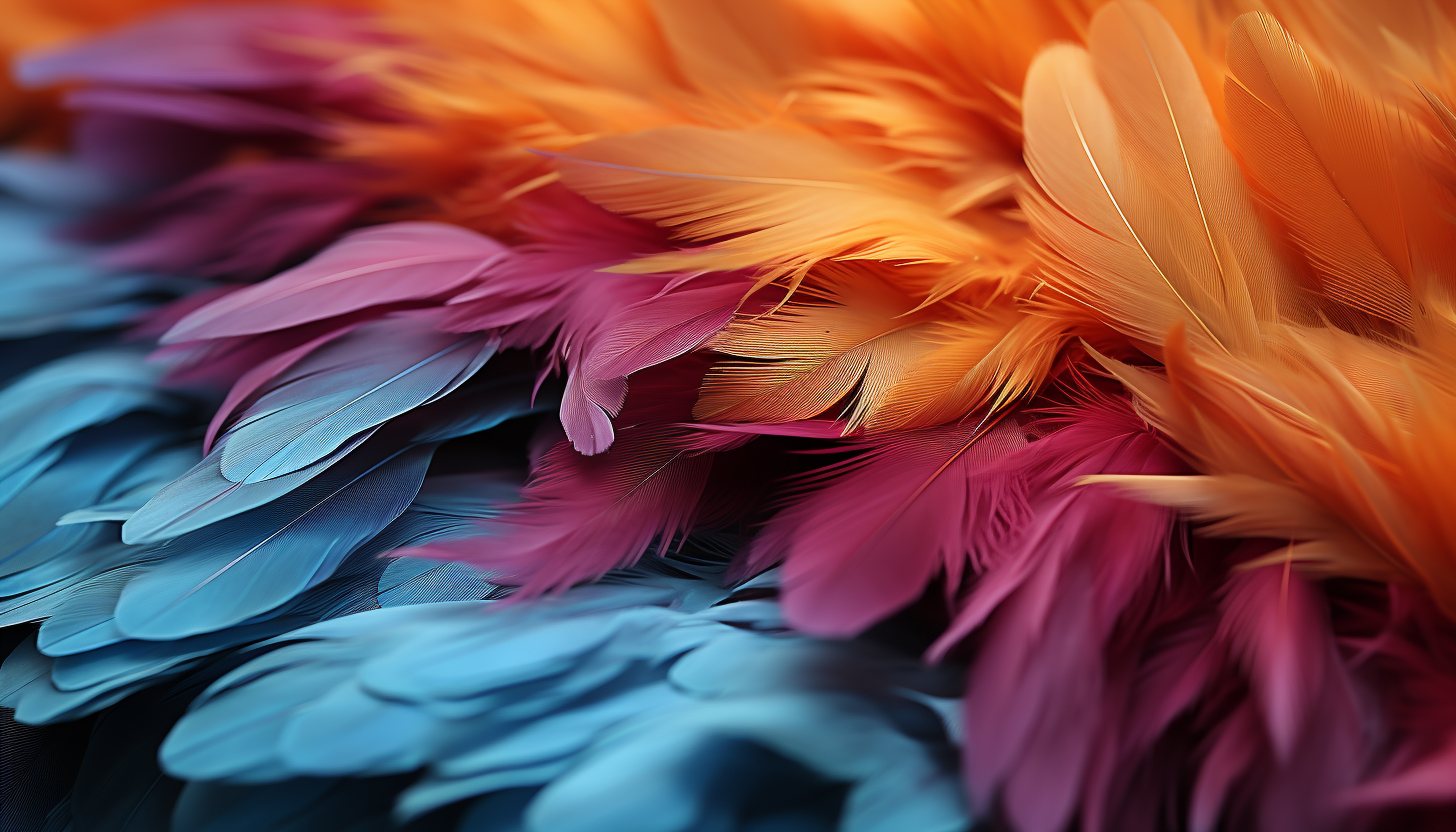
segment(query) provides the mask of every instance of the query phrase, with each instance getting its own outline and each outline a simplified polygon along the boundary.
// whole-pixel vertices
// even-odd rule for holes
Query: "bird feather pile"
[[[1439,0],[311,0],[217,3],[183,0],[0,0],[0,326],[0,828],[22,832],[357,832],[1063,832],[1448,830],[1456,821],[1456,115],[1456,8]]]

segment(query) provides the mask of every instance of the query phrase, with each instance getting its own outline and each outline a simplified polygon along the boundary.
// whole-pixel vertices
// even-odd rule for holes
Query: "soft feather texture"
[[[1000,469],[1005,458],[1026,444],[1019,427],[1012,422],[988,425],[983,422],[910,433],[864,447],[861,457],[814,473],[814,480],[834,479],[779,512],[756,540],[747,560],[751,569],[784,560],[785,611],[789,621],[801,629],[823,635],[851,635],[884,618],[919,596],[934,577],[943,572],[954,585],[971,564],[979,564],[1002,535],[1018,523],[1024,497],[1018,477]]]
[[[642,428],[620,438],[611,452],[591,457],[580,456],[566,442],[556,443],[540,460],[522,494],[522,503],[500,516],[481,523],[473,537],[408,551],[411,555],[472,562],[501,579],[533,592],[565,587],[637,561],[655,540],[667,545],[693,528],[712,468],[714,458],[688,446],[681,430]]]
[[[691,829],[713,817],[746,829],[751,818],[814,816],[830,807],[775,797],[781,786],[812,791],[817,776],[847,782],[843,829],[962,829],[963,811],[936,753],[935,717],[908,692],[927,689],[927,678],[904,665],[846,647],[770,635],[778,627],[771,602],[730,602],[728,589],[701,595],[693,577],[657,577],[649,572],[619,579],[617,585],[573,591],[560,598],[502,609],[476,603],[443,603],[384,610],[298,631],[281,648],[218,680],[162,745],[162,762],[172,773],[244,782],[273,781],[299,773],[329,777],[427,769],[428,773],[398,796],[397,814],[408,819],[436,807],[514,788],[541,788],[515,807],[524,829],[614,829],[627,822],[655,830]],[[857,660],[877,665],[882,682],[854,693],[800,672],[807,661],[824,671]],[[656,771],[655,785],[624,801],[619,777]],[[712,761],[705,778],[683,778],[697,761]],[[730,779],[746,778],[755,787],[724,790]],[[900,714],[881,709],[875,701],[899,701]],[[749,776],[755,766],[772,777]]]
[[[75,247],[36,242],[48,222],[21,204],[0,234],[27,235],[0,292],[22,302],[0,322],[0,529],[0,624],[10,625],[0,695],[26,721],[126,714],[129,732],[98,731],[87,761],[132,767],[104,798],[84,776],[51,825],[154,821],[188,830],[382,828],[396,815],[418,829],[957,829],[967,824],[952,782],[987,822],[1021,832],[1246,828],[1267,832],[1450,827],[1456,735],[1449,413],[1456,404],[1451,217],[1456,216],[1453,19],[1436,3],[816,0],[445,0],[427,4],[372,0],[357,7],[197,6],[21,62],[36,81],[68,79],[76,164],[22,154],[0,158],[0,185],[52,205],[102,209],[74,232],[102,244],[96,263],[254,285],[104,275]],[[174,773],[263,782],[178,784],[145,762],[185,702],[221,678],[173,735]],[[127,336],[144,343],[172,330],[149,367],[114,338],[126,315],[185,292]],[[841,641],[819,642],[784,630],[770,575],[727,587],[780,561],[787,624]],[[959,702],[922,682],[964,678]]]
[[[874,432],[929,426],[955,420],[989,405],[996,410],[1031,393],[1048,375],[1062,345],[1066,324],[1053,318],[1031,315],[1009,298],[983,307],[945,303],[929,309],[918,308],[915,299],[894,287],[891,273],[844,267],[824,270],[813,288],[803,288],[781,309],[747,309],[708,346],[732,358],[719,363],[704,381],[693,415],[703,420],[769,423],[811,419],[837,406],[849,432],[862,427]]]
[[[264,277],[321,247],[357,220],[378,198],[368,187],[373,174],[366,166],[325,160],[283,158],[245,163],[208,171],[138,201],[96,214],[68,229],[72,237],[111,243],[99,259],[112,268],[149,270],[163,273],[249,279]]]
[[[763,268],[761,283],[786,277],[790,286],[797,286],[811,267],[822,259],[870,259],[907,263],[964,264],[985,255],[987,263],[973,268],[982,279],[999,280],[1015,270],[996,253],[996,241],[973,228],[944,218],[932,192],[906,179],[886,177],[867,159],[858,158],[818,136],[781,131],[719,131],[680,126],[642,135],[596,140],[561,156],[563,180],[568,186],[615,212],[644,217],[674,228],[691,240],[729,238],[701,249],[645,258],[619,270],[648,272]]]
[[[95,252],[50,239],[67,218],[67,213],[44,211],[14,199],[0,199],[0,236],[5,242],[0,251],[0,266],[7,274],[0,297],[0,337],[11,339],[34,337],[57,331],[104,329],[120,325],[175,294],[181,288],[173,281],[142,273],[119,274],[103,272],[89,261]]]
[[[1279,297],[1286,292],[1267,234],[1258,222],[1250,196],[1220,135],[1183,49],[1168,24],[1150,8],[1139,4],[1116,4],[1096,15],[1087,49],[1057,45],[1038,58],[1027,73],[1025,100],[1026,160],[1047,198],[1032,195],[1026,205],[1040,234],[1074,264],[1055,286],[1075,300],[1091,303],[1113,325],[1131,337],[1156,347],[1173,324],[1182,321],[1197,342],[1235,353],[1259,349],[1259,323],[1280,314]]]

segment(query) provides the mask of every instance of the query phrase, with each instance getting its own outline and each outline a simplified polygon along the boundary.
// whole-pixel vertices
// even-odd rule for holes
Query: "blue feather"
[[[734,616],[728,607],[773,605],[762,600],[722,603],[731,591],[705,592],[698,577],[673,577],[665,566],[619,574],[615,582],[503,607],[491,602],[430,603],[381,609],[327,621],[274,640],[279,647],[218,679],[173,730],[160,750],[164,767],[178,777],[253,783],[298,777],[383,775],[424,769],[424,776],[399,794],[394,813],[402,821],[482,796],[503,815],[473,809],[462,829],[512,828],[591,831],[780,828],[832,828],[837,813],[854,832],[908,829],[949,832],[967,827],[952,751],[934,711],[900,691],[920,687],[915,662],[890,658],[862,645],[830,643],[741,629],[723,621],[772,619],[760,610]],[[824,792],[824,805],[793,800],[797,789]]]
[[[180,280],[140,274],[117,274],[98,267],[93,261],[93,254],[84,247],[55,239],[54,231],[70,218],[65,212],[45,209],[13,199],[0,197],[0,274],[6,276],[0,282],[0,338],[27,338],[59,331],[103,329],[118,326],[167,297],[185,292],[186,284]],[[0,155],[0,186],[6,172],[7,159]]]
[[[66,357],[41,366],[0,390],[0,436],[7,438],[0,450],[0,477],[7,476],[58,441],[85,428],[111,421],[129,412],[178,413],[186,407],[186,403],[156,387],[163,370],[144,361],[144,350],[109,348]]]
[[[68,512],[103,500],[114,485],[138,460],[160,444],[172,439],[172,427],[142,415],[128,416],[115,424],[88,429],[72,438],[64,455],[0,508],[0,527],[8,532],[0,545],[0,596],[16,595],[50,584],[89,566],[91,548],[115,541],[115,528],[87,525],[55,526],[57,520]],[[0,600],[0,612],[7,604]]]
[[[397,606],[436,602],[493,598],[501,594],[501,588],[491,582],[488,575],[470,565],[406,557],[393,560],[380,578],[378,589],[378,602],[381,607]]]
[[[160,549],[165,557],[124,588],[115,616],[122,631],[135,638],[170,639],[224,628],[277,607],[328,576],[347,555],[397,518],[417,493],[435,447],[426,445],[408,448],[371,465],[347,461],[280,500],[229,521],[170,541]]]
[[[0,153],[0,189],[36,206],[73,209],[97,207],[126,194],[119,184],[93,168],[73,159],[38,151],[12,148]]]
[[[88,507],[71,511],[57,520],[57,525],[66,525],[110,521],[125,522],[163,487],[179,478],[196,465],[199,457],[198,448],[194,443],[160,449],[148,455],[127,471],[124,478],[113,484],[112,493],[104,501]]]
[[[190,470],[162,488],[125,521],[122,528],[122,540],[130,544],[142,544],[174,538],[271,503],[309,482],[362,446],[372,435],[372,431],[365,431],[347,442],[335,452],[309,466],[293,473],[258,483],[246,484],[229,480],[221,474],[220,467],[224,441]]]
[[[510,420],[535,413],[555,412],[559,405],[559,391],[554,388],[539,390],[535,374],[516,373],[493,378],[477,378],[462,387],[454,396],[420,410],[416,421],[420,426],[412,439],[417,442],[442,441],[488,430]]]
[[[386,427],[366,451],[363,447],[380,428],[370,428],[350,438],[334,452],[297,471],[254,483],[236,482],[222,475],[222,458],[233,441],[241,441],[230,434],[224,435],[211,453],[187,473],[165,487],[126,520],[121,534],[125,542],[140,544],[173,538],[282,498],[353,453],[377,452],[405,443],[438,442],[495,427],[505,421],[534,413],[550,405],[531,399],[532,379],[512,374],[501,379],[477,379],[456,394],[420,408],[405,416],[396,431]]]
[[[333,453],[352,437],[444,396],[468,380],[494,353],[498,342],[479,336],[454,336],[434,331],[411,317],[395,317],[368,324],[318,349],[279,377],[231,429],[219,464],[222,475],[233,482],[254,483],[300,470]]]
[[[107,707],[130,693],[202,666],[210,657],[226,650],[279,635],[320,620],[373,608],[374,588],[383,565],[376,558],[356,559],[333,577],[273,613],[235,627],[170,641],[125,640],[106,615],[104,599],[95,596],[86,600],[92,627],[51,643],[34,637],[0,667],[0,705],[16,708],[20,720],[42,722],[76,718]],[[58,613],[58,619],[68,616],[70,599]]]

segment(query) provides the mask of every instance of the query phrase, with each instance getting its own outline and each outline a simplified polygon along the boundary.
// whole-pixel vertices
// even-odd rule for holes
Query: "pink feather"
[[[220,299],[188,315],[163,337],[164,344],[201,338],[212,339],[274,331],[348,314],[362,309],[440,296],[465,283],[481,268],[502,255],[506,248],[488,238],[457,226],[423,222],[407,222],[368,228],[353,232],[302,265]]]
[[[1179,460],[1150,433],[1124,400],[1098,395],[1058,415],[1063,426],[1002,463],[1026,479],[1025,506],[1016,526],[978,559],[983,572],[970,589],[953,624],[932,649],[933,658],[942,655],[973,632],[980,631],[980,647],[970,673],[964,711],[967,722],[966,775],[972,802],[984,807],[999,793],[1012,824],[1026,832],[1051,832],[1065,827],[1076,809],[1099,736],[1097,715],[1115,689],[1107,664],[1107,650],[1120,617],[1158,585],[1165,564],[1174,516],[1163,508],[1134,503],[1106,488],[1077,486],[1079,478],[1094,473],[1171,473],[1183,470]]]
[[[1256,714],[1260,731],[1256,770],[1243,772],[1245,788],[1260,829],[1294,832],[1315,832],[1336,827],[1342,814],[1336,797],[1359,781],[1366,756],[1366,721],[1357,700],[1356,688],[1340,658],[1323,598],[1289,563],[1234,572],[1224,588],[1219,635],[1230,655],[1247,674],[1252,708],[1245,706],[1243,713]],[[1233,760],[1221,760],[1217,744],[1225,731],[1243,745],[1250,743],[1248,717],[1240,715],[1237,724],[1222,728],[1199,779],[1212,770],[1212,779],[1223,780],[1239,760],[1250,756],[1249,748],[1230,749]],[[1200,831],[1214,829],[1211,803],[1196,803],[1192,824]]]
[[[560,411],[562,426],[576,450],[589,455],[606,451],[615,439],[612,418],[620,411],[628,391],[627,376],[680,356],[702,345],[729,322],[752,282],[735,274],[696,278],[687,289],[681,276],[618,274],[602,271],[638,256],[669,248],[660,231],[644,224],[610,214],[570,194],[548,192],[527,207],[528,227],[535,240],[480,271],[473,287],[450,300],[454,309],[446,325],[457,331],[497,330],[506,345],[537,348],[552,342],[554,358],[564,365],[568,376]]]

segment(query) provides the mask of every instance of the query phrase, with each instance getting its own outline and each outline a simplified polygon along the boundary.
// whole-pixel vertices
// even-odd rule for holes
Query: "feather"
[[[97,268],[90,260],[94,253],[84,248],[54,240],[52,235],[65,216],[13,200],[0,198],[0,268],[4,268],[5,280],[0,282],[0,336],[13,339],[34,337],[51,332],[72,329],[90,330],[114,327],[141,313],[179,289],[173,282],[143,274],[111,274]]]
[[[1039,426],[1056,430],[1000,462],[1002,470],[1026,478],[1018,496],[1019,512],[1006,518],[998,534],[983,541],[973,561],[980,575],[959,602],[956,618],[930,649],[931,658],[939,658],[974,631],[982,647],[969,673],[964,715],[968,735],[977,739],[966,747],[966,781],[973,805],[988,806],[999,792],[1007,812],[1020,829],[1045,830],[1062,829],[1076,811],[1097,740],[1097,720],[1088,713],[1088,703],[1111,695],[1111,673],[1100,653],[1112,639],[1121,615],[1138,609],[1149,585],[1156,587],[1167,557],[1173,516],[1167,510],[1135,503],[1110,492],[1076,487],[1083,472],[1113,469],[1172,473],[1182,467],[1119,398],[1093,392]]]
[[[712,758],[732,768],[716,777],[753,778],[772,759],[758,751],[724,758],[719,751],[725,738],[787,756],[794,765],[770,764],[774,774],[742,794],[806,785],[825,775],[855,783],[855,795],[846,806],[852,827],[877,830],[920,821],[916,828],[957,829],[965,825],[963,810],[934,751],[940,738],[917,735],[870,703],[894,690],[926,688],[909,667],[852,647],[764,636],[715,621],[752,602],[708,606],[727,590],[687,605],[695,580],[670,581],[661,589],[636,584],[640,573],[622,585],[576,589],[557,597],[504,607],[477,602],[440,603],[372,611],[309,628],[280,639],[281,646],[218,680],[164,742],[161,755],[165,769],[192,778],[274,782],[299,771],[337,776],[428,768],[426,775],[398,796],[396,815],[406,818],[505,789],[548,785],[536,801],[490,799],[491,807],[513,806],[554,829],[562,818],[583,818],[578,808],[585,800],[613,813],[605,828],[639,804],[593,797],[633,770],[664,785],[639,797],[666,810],[651,828],[680,828],[683,818],[702,817],[727,793],[703,783],[695,788],[670,772],[694,770],[696,760]],[[852,668],[858,663],[876,668],[876,694],[813,692],[793,668],[806,660]],[[828,798],[813,814],[837,812],[839,800]],[[876,752],[845,756],[846,741]],[[677,657],[707,651],[689,667]],[[909,788],[922,800],[898,800]]]
[[[1416,137],[1393,109],[1368,98],[1338,75],[1314,61],[1269,16],[1249,14],[1236,21],[1229,42],[1230,79],[1225,84],[1234,139],[1254,177],[1319,275],[1321,291],[1329,300],[1406,329],[1413,325],[1411,288],[1418,281],[1433,279],[1432,269],[1449,276],[1456,273],[1456,251],[1449,242],[1449,221],[1435,218],[1429,194],[1411,179],[1425,174],[1408,169],[1417,162]]]
[[[608,449],[616,436],[611,420],[625,402],[628,375],[679,356],[703,343],[732,313],[733,307],[747,287],[731,277],[695,280],[693,288],[680,288],[681,276],[641,276],[598,273],[639,253],[666,247],[661,238],[642,225],[607,213],[572,195],[538,199],[531,209],[535,241],[482,268],[474,286],[451,300],[454,309],[445,321],[448,328],[463,331],[498,331],[506,346],[541,347],[553,341],[553,357],[566,365],[567,377],[560,410],[563,427],[577,449],[590,455]]]
[[[856,634],[914,600],[940,571],[960,575],[966,562],[1015,520],[1021,497],[1017,481],[997,470],[1003,459],[1026,443],[1018,426],[1003,423],[994,426],[962,425],[912,432],[863,446],[861,457],[814,474],[814,480],[836,476],[778,513],[751,546],[746,568],[756,570],[783,560],[784,609],[792,625],[807,632],[839,637]]]
[[[166,546],[186,557],[170,556],[127,585],[116,606],[116,624],[133,638],[176,638],[236,624],[272,609],[332,574],[344,557],[402,513],[418,489],[434,448],[418,445],[370,465],[344,463],[254,515],[239,516],[228,528],[207,529],[174,540]]]
[[[196,91],[119,89],[102,87],[76,90],[67,95],[66,102],[72,108],[89,112],[112,113],[179,123],[217,132],[268,134],[272,133],[297,134],[326,138],[328,126],[316,119],[286,108],[267,105],[228,95]]]
[[[11,595],[45,585],[65,576],[67,571],[86,564],[88,544],[108,537],[107,530],[85,526],[56,526],[56,520],[71,510],[85,507],[107,497],[112,486],[138,460],[173,437],[170,427],[142,417],[126,417],[124,421],[82,432],[67,443],[65,454],[0,507],[0,521],[8,533],[0,544],[0,594]]]
[[[691,529],[712,468],[712,456],[692,453],[682,445],[682,430],[647,426],[622,435],[610,452],[589,457],[580,456],[565,442],[555,444],[537,464],[521,495],[521,503],[495,518],[482,522],[473,537],[427,545],[403,554],[471,563],[492,573],[496,580],[519,585],[528,594],[566,587],[636,561],[655,540],[671,541]]]
[[[698,248],[644,257],[612,270],[635,273],[760,270],[759,285],[784,278],[795,288],[813,265],[825,259],[872,259],[903,263],[934,263],[966,276],[946,279],[959,284],[974,278],[998,282],[1016,273],[1017,264],[990,235],[948,218],[936,204],[934,193],[908,178],[882,173],[870,160],[813,133],[780,129],[720,130],[676,125],[631,135],[599,138],[556,158],[565,185],[611,210],[655,221],[687,239],[717,241]]]
[[[988,404],[998,408],[1039,387],[1060,349],[1066,324],[1048,318],[1028,316],[1012,303],[996,303],[983,309],[951,303],[923,309],[875,272],[839,268],[822,270],[809,287],[781,309],[757,316],[747,311],[708,345],[734,358],[716,365],[705,379],[694,414],[698,419],[785,423],[810,419],[840,404],[847,432],[863,427],[871,431],[924,427],[953,421]]]
[[[63,515],[56,521],[57,525],[111,521],[124,522],[155,495],[161,488],[174,481],[197,464],[198,450],[190,444],[159,449],[147,455],[127,470],[124,476],[109,485],[103,501],[85,508],[73,510]]]
[[[129,544],[152,543],[185,534],[281,498],[312,480],[361,447],[374,436],[374,431],[366,431],[346,442],[337,450],[303,469],[256,483],[243,483],[228,479],[220,471],[223,448],[217,447],[183,475],[163,487],[123,523],[122,540]]]
[[[444,294],[468,281],[472,275],[503,253],[504,248],[488,238],[457,227],[433,223],[397,223],[351,232],[308,262],[256,285],[234,292],[186,316],[164,336],[164,343],[201,338],[218,338],[272,331],[334,317],[371,307],[429,298]]]
[[[146,19],[105,36],[84,43],[31,54],[16,70],[20,83],[35,87],[63,81],[102,81],[123,86],[237,89],[288,87],[310,81],[319,68],[318,60],[294,51],[268,48],[263,32],[341,40],[354,32],[355,17],[346,11],[322,6],[277,6],[266,4],[242,4],[225,7],[184,8],[152,19]]]
[[[364,430],[318,461],[291,473],[252,483],[230,480],[220,472],[227,436],[203,460],[173,482],[166,485],[128,519],[122,527],[122,540],[133,544],[155,542],[188,533],[284,497],[352,455],[377,461],[406,444],[441,442],[491,428],[550,406],[550,395],[543,395],[532,401],[535,388],[532,378],[508,373],[501,377],[477,376],[450,396],[412,411],[388,427]]]
[[[255,394],[274,381],[281,374],[325,344],[347,334],[354,329],[354,325],[346,325],[334,329],[292,348],[278,353],[254,365],[240,376],[228,391],[227,395],[210,420],[203,442],[204,452],[211,451],[219,432],[230,423],[240,405],[254,398]]]
[[[79,718],[108,707],[131,694],[200,667],[216,654],[332,616],[358,611],[360,591],[377,580],[377,571],[361,580],[354,578],[327,582],[283,611],[289,614],[267,617],[245,625],[173,640],[145,641],[103,638],[88,646],[75,645],[78,652],[52,657],[37,652],[33,641],[23,645],[0,666],[0,697],[26,721],[38,724]]]
[[[1142,343],[1157,346],[1172,325],[1184,321],[1195,344],[1237,352],[1258,350],[1260,322],[1277,318],[1285,280],[1231,155],[1224,145],[1190,61],[1169,25],[1144,3],[1106,5],[1093,20],[1089,51],[1072,46],[1055,46],[1038,57],[1028,72],[1024,97],[1027,161],[1045,195],[1031,194],[1025,205],[1036,229],[1059,253],[1077,265],[1069,271],[1053,268],[1057,288],[1097,310],[1111,325]]]
[[[261,279],[315,251],[334,238],[378,198],[370,189],[372,171],[364,166],[327,160],[285,158],[245,163],[207,171],[143,199],[124,202],[71,227],[68,232],[81,239],[109,243],[99,255],[100,262],[114,269],[134,269],[174,274]]]
[[[577,450],[588,454],[606,451],[615,435],[608,417],[615,416],[625,401],[628,377],[634,373],[667,362],[703,345],[730,321],[746,288],[744,281],[733,279],[718,283],[706,278],[695,281],[692,287],[669,292],[629,305],[606,317],[592,339],[581,344],[581,355],[570,373],[562,403],[562,424]]]
[[[32,206],[63,209],[87,209],[105,205],[120,196],[118,186],[73,159],[51,152],[22,148],[8,148],[0,153],[0,190]]]
[[[144,363],[140,350],[111,348],[66,357],[38,367],[0,391],[0,434],[8,438],[0,452],[0,475],[8,474],[62,438],[84,428],[110,421],[124,414],[137,411],[176,413],[185,407],[184,401],[157,389],[161,369]]]
[[[231,481],[249,484],[298,471],[326,457],[354,437],[418,407],[440,399],[464,383],[495,353],[496,342],[480,336],[456,336],[431,331],[413,318],[393,318],[362,326],[337,340],[327,342],[279,376],[231,428],[221,448],[220,472]]]

